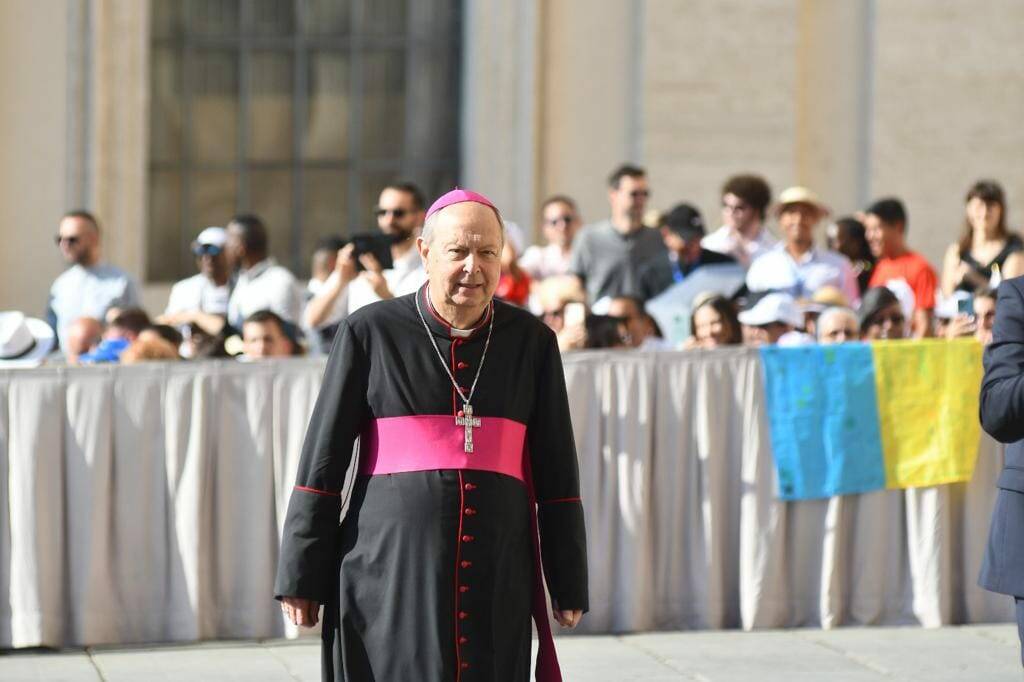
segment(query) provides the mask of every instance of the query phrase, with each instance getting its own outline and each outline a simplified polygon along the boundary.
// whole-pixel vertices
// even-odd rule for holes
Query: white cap
[[[17,366],[37,366],[52,350],[55,340],[55,335],[51,327],[43,320],[26,317],[23,313],[16,311],[0,312],[0,366],[6,367]]]
[[[223,227],[211,226],[202,230],[196,239],[196,243],[200,245],[210,245],[222,248],[226,245],[227,234]]]
[[[804,327],[804,318],[791,295],[780,293],[771,293],[760,299],[754,307],[746,311],[739,313],[738,318],[741,323],[748,326],[761,326],[776,322],[783,323],[798,329]]]

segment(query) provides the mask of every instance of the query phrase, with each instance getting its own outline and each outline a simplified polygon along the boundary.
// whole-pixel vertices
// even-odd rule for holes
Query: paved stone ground
[[[711,682],[795,682],[948,681],[995,682],[1024,680],[1015,626],[969,626],[928,630],[917,628],[853,628],[828,631],[812,630],[662,633],[613,637],[580,636],[559,638],[558,645],[566,680],[587,682],[672,681]],[[25,681],[70,682],[209,681],[298,682],[319,680],[319,641],[306,639],[301,641],[212,642],[195,645],[127,648],[107,648],[54,652],[28,651],[4,652],[0,657],[0,680],[7,682]]]

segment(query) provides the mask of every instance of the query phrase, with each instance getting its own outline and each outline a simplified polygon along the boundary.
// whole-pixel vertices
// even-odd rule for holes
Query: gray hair
[[[825,309],[819,316],[815,326],[816,337],[819,342],[821,339],[821,331],[825,320],[835,317],[846,316],[853,320],[857,326],[859,331],[860,326],[858,322],[857,314],[850,308],[843,306],[833,306]]]
[[[444,209],[441,209],[429,215],[425,221],[420,233],[420,237],[427,246],[431,244],[437,220]],[[493,209],[498,220],[501,232],[501,236],[502,246],[505,243],[507,236],[505,224],[500,214],[497,209]]]

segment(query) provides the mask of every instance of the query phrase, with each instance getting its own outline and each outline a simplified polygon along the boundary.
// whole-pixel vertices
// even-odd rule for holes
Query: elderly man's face
[[[65,262],[70,264],[91,265],[93,254],[99,243],[99,235],[95,228],[88,220],[78,217],[68,217],[61,220],[58,229],[58,245]]]
[[[813,242],[813,230],[820,218],[820,213],[818,209],[810,204],[800,203],[783,206],[780,212],[778,220],[781,229],[786,238],[787,243],[794,244],[807,245]]]
[[[423,208],[416,208],[412,194],[395,189],[390,188],[383,190],[378,200],[378,205],[375,211],[378,226],[382,232],[399,240],[404,240],[412,236],[416,228],[422,225],[424,214]]]
[[[243,331],[244,353],[247,357],[254,358],[286,357],[292,355],[293,347],[291,342],[280,327],[273,320],[263,322],[248,322],[243,325]]]
[[[821,316],[817,321],[819,341],[822,345],[828,345],[856,341],[859,337],[857,321],[854,316],[844,313]]]
[[[453,307],[471,310],[484,307],[492,299],[500,276],[503,241],[501,227],[495,212],[491,208],[475,202],[462,202],[446,207],[436,214],[429,244],[420,239],[419,246],[427,273],[431,291],[442,293],[446,304]]]
[[[884,340],[903,339],[906,334],[906,318],[899,303],[895,302],[882,309],[873,316],[860,336],[865,340]]]

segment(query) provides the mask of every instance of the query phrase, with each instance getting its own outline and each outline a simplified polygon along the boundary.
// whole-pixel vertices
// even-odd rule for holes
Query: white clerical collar
[[[466,338],[472,335],[475,330],[473,329],[462,329],[451,327],[450,329],[450,333],[452,337],[462,338]]]

